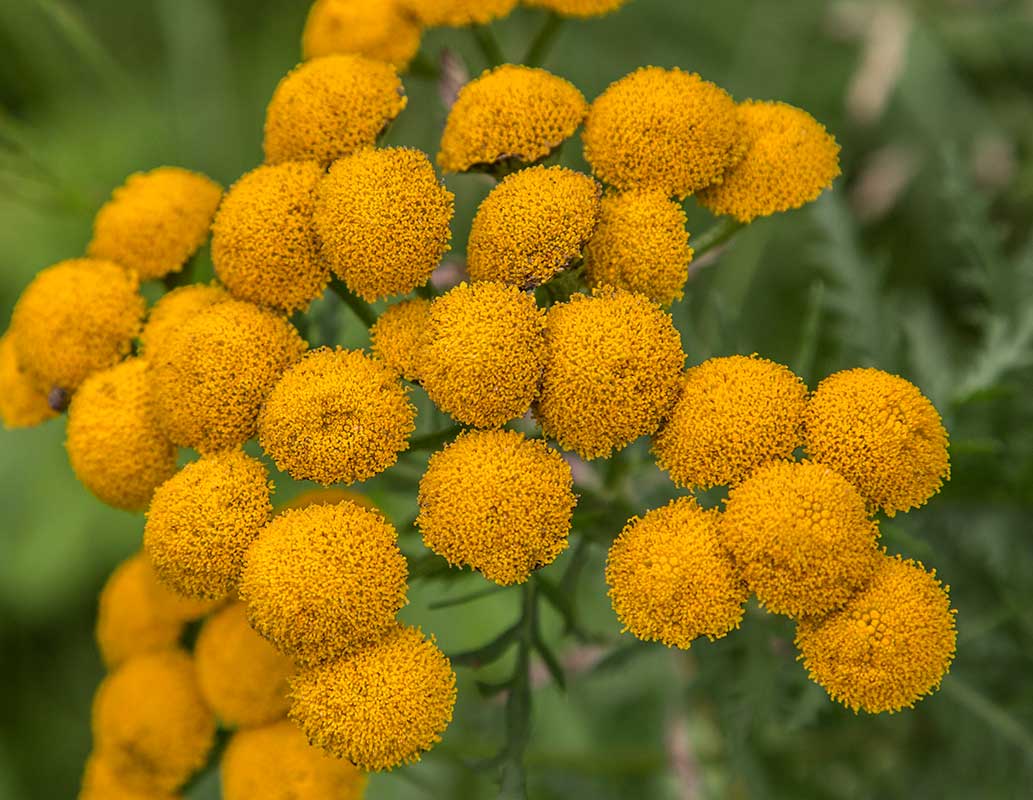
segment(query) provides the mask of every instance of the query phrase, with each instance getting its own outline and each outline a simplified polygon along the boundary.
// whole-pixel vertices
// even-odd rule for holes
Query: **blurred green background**
[[[726,87],[738,98],[781,98],[813,112],[841,141],[844,173],[833,191],[806,210],[754,223],[723,253],[700,263],[675,314],[691,364],[712,355],[755,352],[790,364],[812,385],[833,370],[871,364],[911,378],[937,403],[952,437],[953,479],[928,506],[882,524],[888,549],[921,559],[951,585],[959,626],[958,656],[939,693],[902,714],[867,717],[833,705],[795,662],[790,625],[751,608],[740,632],[683,654],[621,638],[601,581],[605,547],[589,544],[576,598],[591,643],[559,638],[559,620],[546,617],[550,638],[569,670],[565,693],[541,675],[527,760],[534,798],[1026,798],[1033,789],[1033,243],[1033,4],[1027,0],[905,3],[634,0],[619,15],[567,25],[545,66],[573,80],[589,99],[639,64],[680,65]],[[226,185],[260,161],[263,109],[277,80],[297,60],[306,0],[2,0],[0,11],[0,321],[5,327],[19,292],[39,268],[84,251],[94,211],[131,171],[169,163],[205,171]],[[89,745],[89,700],[103,672],[92,638],[97,592],[115,564],[139,545],[143,517],[106,509],[75,482],[62,450],[63,421],[0,435],[0,682],[0,798],[73,798]],[[456,722],[420,765],[371,780],[370,798],[493,797],[494,773],[470,771],[467,761],[491,755],[502,743],[502,705],[479,697],[471,670],[461,668]],[[483,585],[468,573],[454,580],[414,581],[404,618],[434,632],[447,653],[480,645],[516,616],[519,593],[504,591],[470,604],[435,610],[428,605]],[[410,106],[390,132],[390,140],[435,152],[445,113],[433,80],[407,77]],[[634,467],[620,491],[638,514],[675,494],[640,443],[629,452]],[[454,248],[460,256],[470,217],[491,184],[483,177],[457,176],[447,181],[458,197]],[[371,481],[367,491],[401,527],[413,518],[414,494],[388,479]],[[518,58],[541,20],[540,14],[523,9],[494,27],[508,55]],[[424,39],[428,55],[453,47],[474,75],[485,66],[467,31],[431,31]],[[342,308],[343,342],[362,345],[365,334]],[[613,536],[625,522],[616,512],[597,523],[599,536]],[[690,231],[701,232],[711,220],[689,200]],[[218,797],[214,773],[190,794],[198,798]],[[290,480],[277,480],[281,499],[300,491]],[[409,456],[402,475],[419,476],[420,458]],[[475,677],[491,680],[505,674],[506,661]],[[581,163],[576,142],[563,152],[569,164]],[[419,549],[410,528],[401,534],[407,548]],[[562,575],[569,554],[546,572]]]

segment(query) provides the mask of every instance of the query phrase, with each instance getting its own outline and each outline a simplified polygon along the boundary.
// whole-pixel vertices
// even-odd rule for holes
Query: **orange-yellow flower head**
[[[821,464],[774,462],[760,468],[731,491],[720,524],[721,539],[731,553],[744,580],[767,610],[795,618],[826,613],[843,605],[851,595],[867,583],[876,565],[878,528],[867,516],[864,501],[844,478]]]
[[[461,172],[473,169],[489,169],[495,165],[532,163],[543,159],[573,134],[587,113],[587,104],[581,92],[571,83],[542,69],[506,64],[486,72],[463,87],[449,113],[437,156],[438,164],[447,172]]]
[[[321,295],[330,278],[329,266],[319,253],[315,235],[314,211],[317,185],[325,172],[315,161],[281,163],[274,166],[261,166],[243,176],[231,187],[216,216],[212,236],[212,258],[216,274],[235,297],[290,313],[306,309],[312,300]]]
[[[343,659],[300,670],[291,683],[291,718],[301,726],[311,743],[368,771],[378,771],[419,760],[422,753],[435,745],[450,722],[456,697],[455,677],[448,659],[419,629],[397,626],[376,644]]]
[[[897,557],[882,556],[869,585],[851,597],[844,608],[827,616],[801,620],[797,628],[796,643],[811,678],[825,689],[831,697],[856,711],[860,708],[869,713],[894,712],[910,706],[938,688],[952,661],[956,645],[955,612],[950,608],[949,587],[943,588],[933,572],[926,572],[922,564]]]
[[[403,71],[419,50],[422,30],[420,24],[410,15],[404,12],[400,0],[316,0],[309,11],[302,37],[302,53],[305,60],[336,54],[347,53],[358,54],[374,60],[387,62]]]
[[[274,518],[251,547],[240,588],[252,626],[283,652],[309,663],[334,658],[349,650],[374,644],[390,630],[397,613],[406,602],[407,564],[397,544],[397,532],[380,514],[348,501],[330,505],[319,505],[285,511]]]
[[[441,183],[427,157],[415,148],[366,149],[335,163],[320,185],[315,219],[324,254],[334,271],[354,293],[369,301],[408,292],[425,284],[449,247],[454,196]]]
[[[781,102],[746,101],[737,106],[747,145],[746,157],[724,174],[723,180],[699,192],[698,201],[717,215],[730,215],[747,224],[758,217],[801,207],[817,198],[840,173],[838,158],[840,148],[833,137],[806,111]]]
[[[599,221],[584,251],[585,275],[590,287],[609,285],[646,295],[655,302],[668,305],[682,297],[693,253],[685,227],[686,216],[680,205],[658,190],[607,193],[600,205]]]
[[[546,357],[540,394],[535,405],[535,414],[545,432],[563,447],[589,459],[605,457],[627,445],[640,436],[653,434],[675,400],[684,359],[680,337],[669,315],[643,296],[605,286],[590,297],[579,294],[551,308],[546,319]]]
[[[606,579],[613,608],[624,627],[638,638],[687,649],[697,637],[706,636],[712,641],[739,627],[749,591],[737,574],[731,559],[720,543],[717,531],[718,512],[701,510],[693,498],[683,497],[630,521],[612,545],[607,560]]]
[[[259,418],[259,440],[266,453],[273,458],[279,469],[300,480],[311,480],[324,485],[362,481],[382,472],[394,464],[399,453],[407,449],[409,437],[415,428],[415,409],[393,371],[361,351],[321,348],[309,353],[283,375],[266,401]]]
[[[275,509],[274,513],[281,513],[288,509],[297,509],[306,508],[313,505],[329,505],[339,503],[347,500],[369,510],[378,511],[376,504],[366,496],[356,491],[337,487],[311,489],[303,492]]]
[[[507,16],[515,6],[518,0],[397,0],[401,8],[427,27],[461,27],[478,24],[483,25],[493,20]]]
[[[188,465],[157,489],[151,502],[144,533],[144,545],[160,578],[175,590],[186,596],[202,598],[217,598],[225,596],[236,586],[243,568],[245,552],[268,520],[271,511],[269,478],[263,464],[237,449],[205,457]]]
[[[523,0],[524,6],[542,8],[563,16],[569,17],[586,18],[604,15],[617,10],[627,2],[627,0]]]
[[[94,221],[93,237],[87,248],[88,256],[113,261],[126,268],[135,270],[141,280],[156,279],[180,270],[207,239],[211,222],[222,196],[222,188],[204,175],[175,167],[162,167],[148,172],[132,174],[124,184],[114,191],[111,198],[99,211]]]
[[[77,800],[182,800],[182,795],[146,790],[139,790],[126,786],[113,771],[106,758],[94,752],[87,759]]]
[[[220,286],[213,284],[191,284],[176,288],[161,297],[150,310],[145,324],[140,334],[139,354],[152,363],[160,363],[162,358],[160,350],[176,330],[202,311],[212,305],[230,299],[230,295]]]
[[[272,312],[242,301],[231,300],[215,304],[185,322],[169,336],[157,361],[152,361],[151,380],[159,422],[169,438],[177,445],[196,449],[203,453],[212,453],[242,444],[256,433],[260,407],[283,372],[303,355],[305,344],[288,320]]]
[[[370,331],[372,353],[396,374],[408,381],[418,381],[421,368],[421,348],[432,302],[421,297],[392,304],[380,315]]]
[[[619,189],[648,188],[661,190],[666,195],[682,198],[721,180],[722,175],[742,157],[746,145],[734,101],[724,90],[694,73],[644,66],[611,84],[593,103],[586,119],[583,134],[585,156],[597,178]]]
[[[802,428],[808,390],[801,380],[785,366],[757,357],[731,356],[711,359],[685,372],[679,397],[667,418],[654,437],[653,450],[660,468],[669,472],[675,484],[688,488],[710,488],[714,486],[735,484],[746,478],[755,468],[770,460],[789,459],[802,440]]]
[[[0,419],[6,429],[33,427],[55,416],[56,412],[49,405],[47,393],[39,389],[28,372],[21,367],[16,350],[13,335],[7,331],[0,339]]]
[[[423,347],[420,353],[420,374],[423,387],[436,405],[462,423],[479,427],[496,427],[526,414],[537,392],[544,358],[544,312],[537,307],[534,297],[514,287],[496,283],[483,282],[471,284],[461,283],[431,305]]]
[[[337,54],[314,59],[297,66],[280,81],[268,106],[265,123],[264,149],[266,164],[276,164],[285,161],[315,160],[324,165],[374,143],[382,131],[406,106],[408,98],[393,66],[354,54]]]
[[[593,178],[565,168],[540,166],[512,173],[495,187],[481,204],[473,222],[467,248],[467,264],[471,278],[476,281],[499,281],[528,289],[541,284],[578,259],[596,224],[599,208],[600,188]]]
[[[415,522],[422,532],[424,544],[454,565],[471,567],[499,585],[526,582],[533,570],[551,563],[567,546],[572,512],[575,504],[570,468],[560,454],[538,439],[528,439],[519,432],[501,430],[468,432],[431,457],[419,488],[420,513]]]
[[[871,368],[848,370],[833,374],[821,382],[809,401],[805,421],[805,449],[811,458],[836,470],[852,483],[873,508],[881,508],[889,515],[923,505],[950,476],[947,433],[935,408],[916,386],[900,377]]]

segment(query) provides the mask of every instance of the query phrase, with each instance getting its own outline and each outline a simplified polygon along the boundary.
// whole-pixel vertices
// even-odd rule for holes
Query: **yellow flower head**
[[[736,484],[746,478],[755,468],[770,460],[789,459],[802,440],[802,427],[808,391],[803,382],[785,366],[757,357],[731,356],[711,359],[686,371],[678,399],[666,420],[654,436],[653,450],[660,468],[669,472],[675,484],[689,488]]]
[[[722,175],[742,157],[746,146],[734,101],[724,90],[692,73],[655,67],[643,67],[611,84],[593,103],[586,119],[583,134],[585,156],[597,177],[618,189],[648,188],[661,190],[666,195],[682,198],[721,180]]]
[[[840,148],[833,137],[806,111],[781,102],[748,101],[737,106],[747,145],[746,156],[725,174],[722,181],[702,190],[698,196],[699,202],[717,215],[729,214],[745,224],[758,217],[801,207],[817,198],[840,173],[838,158]]]
[[[481,204],[472,224],[467,251],[467,264],[471,278],[476,281],[499,281],[525,288],[532,288],[548,280],[579,258],[595,227],[599,209],[600,188],[592,178],[565,168],[540,166],[512,173],[495,187]]]
[[[449,113],[437,157],[438,163],[446,172],[461,172],[473,169],[486,169],[505,162],[530,163],[543,159],[573,134],[587,113],[587,104],[581,92],[571,83],[542,69],[506,64],[484,73],[463,87]]]
[[[403,71],[419,50],[422,30],[418,22],[403,11],[400,0],[316,0],[309,11],[302,37],[302,53],[305,60],[336,54],[347,53],[358,54],[374,60],[387,62]]]
[[[836,470],[850,481],[873,508],[882,508],[889,516],[923,505],[950,476],[947,433],[935,408],[913,384],[900,377],[872,368],[848,370],[833,374],[821,382],[809,401],[805,421],[805,449],[811,458]]]
[[[610,285],[645,295],[655,302],[668,305],[682,297],[693,253],[685,227],[686,216],[680,205],[658,190],[607,193],[601,202],[598,224],[585,249],[584,256],[586,279],[591,287]]]
[[[610,548],[606,570],[606,579],[613,608],[626,630],[645,641],[657,641],[687,650],[695,638],[706,635],[712,641],[739,627],[749,591],[734,570],[733,562],[720,543],[717,533],[718,512],[701,510],[694,498],[682,497],[629,522]]]
[[[515,6],[518,0],[397,0],[401,8],[427,27],[462,27],[475,24],[482,25],[499,18],[507,16]]]
[[[269,518],[271,508],[268,475],[263,464],[237,449],[202,458],[188,465],[156,490],[149,509],[144,534],[144,544],[160,578],[175,590],[188,597],[221,598],[237,586],[247,549]]]
[[[480,427],[497,427],[526,413],[537,392],[543,364],[544,336],[544,312],[538,308],[534,298],[513,286],[485,282],[471,284],[461,283],[431,305],[423,347],[420,353],[420,375],[423,387],[436,405],[462,423]]]
[[[273,94],[266,113],[264,147],[266,163],[275,164],[285,161],[315,160],[324,165],[374,143],[383,130],[406,107],[407,99],[394,66],[353,54],[337,54],[314,59],[297,66],[281,80]]]
[[[87,758],[78,800],[182,800],[181,795],[147,790],[139,790],[125,786],[112,769],[104,756],[94,753]]]
[[[749,478],[731,490],[720,524],[721,539],[735,560],[742,577],[767,610],[794,618],[827,612],[841,606],[869,580],[876,565],[878,528],[867,516],[864,501],[844,478],[821,464],[773,462],[756,470]]]
[[[139,354],[152,363],[159,363],[162,358],[160,350],[176,330],[202,311],[212,305],[230,299],[230,295],[220,286],[213,284],[191,284],[176,288],[161,297],[150,310],[146,322],[140,335]]]
[[[372,354],[396,374],[408,381],[418,381],[421,364],[421,348],[431,306],[431,301],[421,298],[396,302],[384,311],[370,330]]]
[[[397,626],[376,644],[358,651],[347,658],[300,670],[291,682],[291,718],[302,727],[311,743],[368,771],[378,771],[419,760],[422,753],[435,745],[450,722],[456,697],[455,677],[448,659],[419,629]]]
[[[586,18],[604,15],[615,11],[625,4],[628,0],[523,0],[523,5],[531,7],[546,9],[560,15],[568,17]]]
[[[314,211],[317,185],[325,172],[315,161],[281,163],[274,166],[261,166],[243,176],[231,187],[216,217],[212,234],[212,258],[216,274],[233,295],[241,299],[290,313],[307,308],[312,300],[322,294],[330,278],[329,266],[319,253],[315,235]]]
[[[407,562],[398,547],[396,530],[377,512],[368,510],[348,501],[330,505],[317,505],[283,512],[273,519],[249,550],[240,589],[252,626],[283,652],[309,663],[335,658],[346,651],[376,643],[393,625],[396,614],[406,601]]]
[[[933,572],[926,572],[922,564],[897,557],[881,556],[870,584],[851,597],[844,608],[827,616],[801,620],[797,628],[796,643],[811,678],[825,689],[831,697],[856,711],[860,708],[869,713],[894,712],[910,706],[938,688],[953,659],[956,641],[955,612],[950,608],[949,587],[945,589]]]
[[[454,195],[442,185],[427,157],[415,148],[364,149],[334,164],[320,186],[315,219],[324,254],[334,271],[354,293],[369,301],[408,292],[425,284],[449,247]]]
[[[203,453],[215,452],[242,444],[256,433],[260,407],[284,371],[302,356],[306,345],[290,322],[281,316],[246,302],[232,300],[215,304],[180,325],[165,342],[158,360],[152,362],[151,380],[159,422],[169,438],[177,445],[196,449]]]
[[[33,427],[57,415],[50,405],[47,394],[39,389],[28,372],[20,366],[13,335],[7,331],[0,339],[0,419],[6,429]]]
[[[87,248],[88,255],[94,258],[109,260],[136,271],[141,280],[157,279],[173,272],[178,272],[207,239],[211,222],[222,196],[222,187],[202,174],[175,167],[162,167],[145,173],[135,173],[113,192],[112,198],[102,207],[95,218],[93,236]]]
[[[288,509],[297,509],[306,508],[313,505],[330,505],[339,503],[343,501],[350,501],[364,508],[374,511],[378,511],[376,504],[366,496],[355,491],[338,487],[311,489],[303,492],[285,503],[277,507],[274,513],[281,513]]]
[[[363,481],[391,467],[408,445],[408,440],[415,427],[415,409],[390,368],[359,351],[321,348],[310,352],[284,374],[267,399],[259,418],[259,439],[262,447],[279,468],[299,480],[311,480],[324,485]]]
[[[516,431],[468,431],[431,458],[419,488],[420,513],[416,521],[426,546],[456,566],[469,566],[501,586],[525,582],[533,571],[552,562],[567,546],[572,512],[575,504],[570,468],[560,454],[538,439],[529,439]]]
[[[627,445],[640,436],[653,434],[675,400],[684,359],[680,337],[669,316],[644,296],[606,286],[589,297],[577,293],[567,302],[552,306],[546,318],[546,358],[540,394],[534,412],[544,431],[561,445],[587,459],[605,457]]]

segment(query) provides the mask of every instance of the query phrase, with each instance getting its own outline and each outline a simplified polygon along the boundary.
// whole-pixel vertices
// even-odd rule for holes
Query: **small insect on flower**
[[[302,35],[302,51],[304,60],[335,54],[347,53],[358,54],[371,59],[390,63],[402,72],[419,51],[422,29],[418,21],[403,10],[402,0],[316,0],[310,9]]]
[[[470,25],[483,25],[493,20],[507,16],[516,6],[517,0],[397,0],[403,9],[417,19],[426,27],[462,27]]]
[[[403,379],[418,383],[422,362],[421,349],[432,301],[421,298],[415,298],[394,303],[381,314],[370,330],[371,347],[373,355]]]
[[[48,393],[39,389],[28,372],[22,368],[19,362],[12,334],[6,331],[0,339],[0,419],[6,429],[26,428],[38,425],[56,416],[58,412],[50,405]]]
[[[616,11],[629,0],[523,0],[524,6],[542,8],[567,17],[586,18],[604,15]]]
[[[139,338],[139,354],[151,363],[160,363],[163,359],[161,349],[174,332],[197,314],[210,306],[232,298],[223,288],[214,284],[193,284],[178,287],[163,295],[151,308]]]

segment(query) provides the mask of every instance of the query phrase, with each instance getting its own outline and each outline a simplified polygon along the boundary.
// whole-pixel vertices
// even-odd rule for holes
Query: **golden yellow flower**
[[[556,439],[563,448],[573,450],[586,459],[605,457],[627,445],[640,436],[653,434],[675,400],[684,359],[680,337],[669,315],[643,296],[606,286],[589,297],[578,293],[565,303],[552,306],[546,318],[546,359],[540,395],[535,404],[535,414],[546,434]]]
[[[432,303],[423,297],[394,303],[384,311],[370,330],[372,354],[399,376],[409,381],[418,381],[421,364],[420,350]]]
[[[199,313],[210,306],[231,298],[229,294],[220,286],[213,284],[191,284],[176,288],[161,297],[150,310],[147,319],[140,334],[139,354],[152,363],[159,363],[161,359],[160,349],[176,330]]]
[[[279,468],[299,480],[311,480],[324,485],[362,481],[382,472],[394,464],[399,453],[407,449],[409,438],[415,428],[416,411],[394,373],[386,366],[360,351],[322,348],[310,352],[283,375],[267,399],[259,418],[259,442]]]
[[[13,335],[8,331],[0,339],[0,419],[6,429],[33,427],[58,415],[50,406],[46,392],[42,391],[37,387],[29,373],[20,366]]]
[[[448,115],[437,158],[438,164],[447,172],[459,172],[475,169],[486,169],[503,162],[530,163],[543,159],[573,134],[587,113],[587,104],[581,92],[571,83],[542,69],[507,64],[485,72],[462,88]]]
[[[280,81],[267,108],[264,133],[265,163],[276,164],[285,161],[315,160],[324,165],[374,143],[383,130],[406,106],[407,101],[402,84],[393,66],[353,54],[336,54],[314,59],[297,66]]]
[[[825,689],[831,697],[856,711],[860,708],[869,713],[894,712],[910,706],[938,688],[952,661],[956,644],[955,611],[950,608],[949,587],[944,588],[933,572],[927,572],[921,563],[882,555],[869,585],[851,597],[844,608],[827,616],[801,620],[797,628],[796,643],[811,678]]]
[[[913,384],[900,377],[872,368],[847,370],[833,374],[822,381],[809,401],[805,419],[804,446],[810,458],[834,469],[852,482],[873,508],[881,508],[890,516],[924,504],[950,476],[947,433],[934,406]]]
[[[400,70],[404,70],[419,50],[422,30],[420,24],[410,15],[404,12],[398,0],[315,0],[305,23],[302,39],[303,58],[307,60],[332,54],[353,53],[372,59],[390,63]]]
[[[364,508],[374,511],[378,511],[376,504],[366,496],[356,491],[337,487],[312,489],[303,492],[285,503],[277,507],[274,513],[281,513],[288,509],[300,509],[315,505],[330,505],[339,503],[343,501],[350,501]]]
[[[840,148],[833,137],[807,112],[782,102],[747,101],[737,106],[747,145],[746,156],[724,175],[722,181],[702,190],[697,197],[700,203],[718,215],[731,215],[746,224],[758,217],[801,207],[817,198],[840,173],[838,158]]]
[[[435,745],[450,722],[456,697],[455,677],[448,659],[419,629],[398,626],[375,645],[358,651],[347,658],[300,670],[292,680],[290,717],[302,727],[311,743],[368,771],[378,771],[419,760],[422,753]]]
[[[529,439],[516,431],[469,431],[432,456],[419,487],[420,512],[416,521],[426,546],[456,566],[469,566],[500,586],[525,582],[533,571],[552,562],[566,548],[575,498],[570,469],[560,454],[538,439]]]
[[[595,228],[599,210],[600,188],[592,178],[565,168],[540,166],[519,171],[508,176],[495,187],[481,204],[473,221],[467,248],[467,264],[471,278],[476,281],[500,281],[527,289],[543,283],[581,257],[582,250]]]
[[[648,188],[660,190],[667,195],[682,198],[721,180],[722,175],[742,157],[746,144],[734,101],[724,90],[692,73],[655,67],[642,67],[610,85],[593,103],[587,117],[583,133],[584,153],[596,176],[606,183],[621,189]]]
[[[207,239],[211,222],[222,196],[222,187],[202,174],[175,167],[163,167],[131,175],[122,186],[114,190],[111,198],[99,211],[94,221],[93,237],[86,250],[90,257],[113,261],[128,269],[135,270],[141,280],[156,279],[180,270]]]
[[[425,284],[449,247],[454,195],[443,186],[426,156],[416,149],[397,147],[363,150],[334,164],[320,185],[315,219],[324,254],[334,271],[354,293],[368,301],[408,292]]]
[[[802,441],[802,429],[807,400],[807,386],[785,366],[754,356],[736,356],[711,359],[685,372],[678,400],[654,437],[653,450],[660,468],[669,472],[675,484],[688,488],[705,488],[738,483],[766,461],[790,458]]]
[[[552,11],[557,14],[568,17],[585,18],[604,15],[615,11],[625,4],[628,0],[522,0],[525,6],[541,8]]]
[[[181,795],[147,790],[138,790],[125,786],[119,779],[104,756],[94,753],[87,759],[78,800],[181,800]]]
[[[517,0],[398,0],[400,7],[427,27],[460,27],[478,24],[483,25],[493,20],[507,16],[515,7]]]

